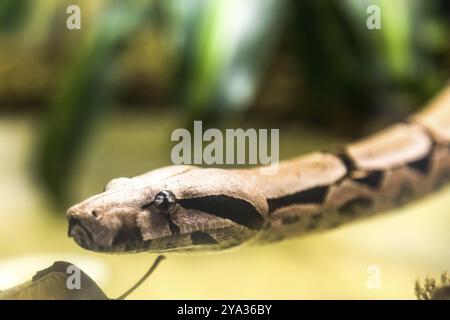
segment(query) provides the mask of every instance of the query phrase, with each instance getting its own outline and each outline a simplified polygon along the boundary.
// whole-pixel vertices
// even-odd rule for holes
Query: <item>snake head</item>
[[[71,207],[67,212],[69,227],[68,234],[83,248],[95,251],[120,253],[146,251],[156,252],[222,249],[235,246],[252,238],[264,227],[268,210],[266,200],[243,179],[229,170],[215,169],[205,169],[189,166],[171,166],[152,171],[136,177],[115,179],[107,184],[105,191]]]

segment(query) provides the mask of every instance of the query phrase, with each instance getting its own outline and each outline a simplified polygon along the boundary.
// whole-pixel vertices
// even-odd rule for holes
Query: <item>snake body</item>
[[[450,87],[448,87],[421,112],[404,121],[347,146],[336,152],[318,152],[281,162],[276,175],[261,175],[259,168],[245,169],[233,169],[201,168],[193,166],[171,166],[151,171],[137,177],[113,179],[106,187],[104,191],[68,209],[69,235],[82,247],[90,250],[115,253],[147,251],[155,252],[172,251],[215,250],[230,248],[248,243],[257,244],[267,243],[331,228],[398,207],[437,189],[450,180]]]

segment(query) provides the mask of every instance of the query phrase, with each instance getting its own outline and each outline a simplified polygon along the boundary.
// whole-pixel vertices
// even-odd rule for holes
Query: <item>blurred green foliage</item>
[[[12,31],[23,25],[31,9],[33,0],[19,0],[21,1],[13,0],[2,0],[0,3],[0,31]]]
[[[68,182],[89,139],[115,105],[138,109],[175,105],[187,120],[198,119],[218,121],[231,117],[251,118],[280,127],[293,119],[322,126],[339,133],[358,135],[372,123],[391,121],[404,116],[422,103],[446,81],[450,72],[450,10],[443,0],[303,0],[299,1],[287,0],[155,0],[111,1],[3,0],[0,5],[0,106],[40,110],[45,109],[35,164],[37,173],[58,204],[65,206],[70,190]],[[82,12],[82,30],[69,31],[65,28],[66,8],[70,4],[78,4]],[[368,6],[374,4],[381,8],[381,30],[369,30],[366,26]]]
[[[397,116],[403,116],[412,105],[419,105],[442,85],[449,72],[443,74],[437,64],[433,63],[433,54],[438,54],[447,39],[441,38],[432,43],[426,43],[419,37],[421,28],[430,28],[430,24],[438,28],[432,34],[439,33],[439,26],[443,27],[432,1],[400,0],[391,1],[387,0],[367,1],[352,0],[338,1],[319,1],[307,0],[295,2],[296,17],[291,28],[293,32],[291,46],[299,58],[295,63],[301,74],[303,92],[299,102],[310,107],[296,108],[295,112],[301,117],[326,125],[348,126],[352,123],[358,123],[363,127],[368,115],[381,114],[394,115],[397,109]],[[381,29],[371,30],[365,27],[368,16],[367,9],[372,4],[378,5],[381,13]],[[323,115],[328,112],[329,116]]]
[[[228,112],[241,109],[249,105],[254,96],[269,56],[273,51],[274,43],[279,37],[287,1],[283,0],[248,1],[231,0],[227,1],[214,1],[202,2],[203,6],[194,6],[195,14],[186,14],[186,24],[192,27],[185,36],[187,43],[195,44],[189,46],[186,54],[180,64],[180,92],[181,105],[185,106],[191,118],[210,116],[222,116]],[[178,6],[173,6],[173,10],[179,10]],[[186,47],[180,49],[186,52]]]
[[[111,3],[98,19],[97,28],[86,37],[81,45],[73,63],[69,67],[54,100],[50,105],[43,128],[42,144],[39,149],[38,170],[47,186],[60,204],[65,205],[67,192],[66,187],[70,185],[65,181],[70,175],[85,140],[91,132],[95,124],[99,122],[112,105],[110,101],[105,101],[106,98],[111,96],[111,78],[115,65],[115,61],[123,43],[147,17],[148,5],[145,1],[129,3],[121,1],[111,1]]]

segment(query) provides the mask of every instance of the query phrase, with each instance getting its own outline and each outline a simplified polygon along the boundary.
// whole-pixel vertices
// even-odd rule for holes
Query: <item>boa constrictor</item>
[[[280,163],[279,172],[274,175],[262,175],[258,168],[233,170],[190,166],[170,166],[155,170],[133,178],[117,178],[108,183],[103,193],[94,196],[68,209],[69,235],[83,248],[95,251],[117,253],[147,251],[154,252],[226,249],[247,243],[266,243],[330,228],[400,206],[412,200],[435,190],[450,180],[450,87],[448,87],[423,111],[404,122],[392,126],[367,138],[348,145],[339,152],[317,152]]]

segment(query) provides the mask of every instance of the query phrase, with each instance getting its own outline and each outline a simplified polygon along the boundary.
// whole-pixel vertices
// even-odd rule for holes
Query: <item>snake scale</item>
[[[205,251],[225,249],[242,245],[267,243],[331,228],[398,207],[437,189],[450,180],[450,87],[446,87],[423,111],[406,120],[349,145],[336,152],[318,152],[281,162],[277,175],[261,175],[259,168],[237,169],[201,168],[193,166],[168,166],[131,178],[117,178],[108,183],[104,191],[68,209],[69,234],[82,248],[102,252],[121,253],[146,251],[153,252],[201,250]]]

